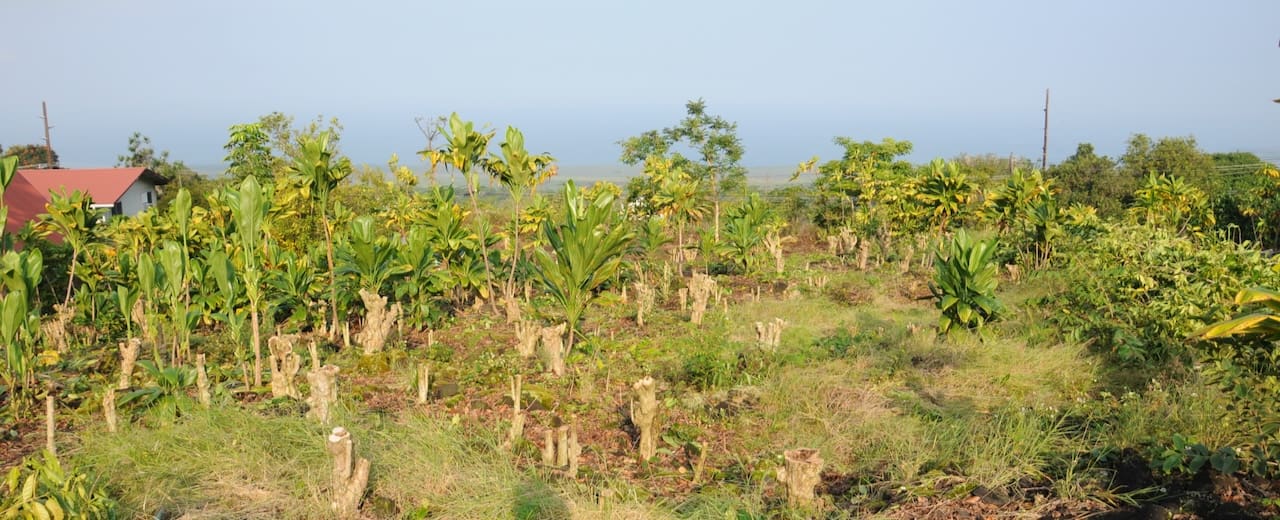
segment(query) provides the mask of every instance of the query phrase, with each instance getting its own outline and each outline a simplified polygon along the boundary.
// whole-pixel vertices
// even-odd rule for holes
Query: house
[[[45,206],[51,199],[51,193],[62,193],[69,194],[75,191],[85,192],[91,197],[93,207],[106,209],[109,216],[123,215],[132,216],[154,205],[158,199],[157,186],[166,184],[168,180],[148,168],[129,168],[75,169],[19,169],[4,194],[3,200],[8,209],[8,219],[5,226],[5,232],[14,233],[46,211]]]

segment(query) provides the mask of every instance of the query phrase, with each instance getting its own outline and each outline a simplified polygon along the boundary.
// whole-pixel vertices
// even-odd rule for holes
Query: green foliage
[[[1270,269],[1275,261],[1264,258],[1258,250],[1213,237],[1195,239],[1179,235],[1169,229],[1119,224],[1104,226],[1097,235],[1070,238],[1059,253],[1067,262],[1063,291],[1041,301],[1048,318],[1075,340],[1088,341],[1126,363],[1155,366],[1173,359],[1189,359],[1185,338],[1208,324],[1226,318],[1231,311],[1226,302],[1242,287],[1275,283],[1278,274]]]
[[[566,213],[560,223],[546,222],[543,227],[543,233],[550,248],[550,252],[540,249],[535,252],[536,269],[546,290],[564,310],[571,338],[585,308],[595,297],[595,291],[616,273],[633,235],[627,227],[621,224],[621,218],[613,206],[613,196],[605,194],[594,199],[587,198],[570,180],[562,190]]]
[[[737,124],[707,113],[705,102],[700,99],[686,102],[686,117],[675,126],[647,132],[620,142],[622,147],[621,162],[630,165],[640,164],[652,157],[670,158],[675,168],[685,171],[696,181],[711,184],[714,197],[718,199],[722,193],[735,191],[744,188],[746,169],[739,164],[744,152],[740,139],[737,135]],[[695,157],[686,156],[676,149],[681,146],[687,147]]]
[[[925,210],[928,223],[941,231],[947,230],[970,209],[970,205],[977,195],[977,186],[969,181],[966,175],[961,171],[956,163],[945,163],[938,158],[930,164],[930,171],[923,181],[916,196]]]
[[[69,304],[78,256],[87,246],[98,239],[98,225],[102,210],[92,207],[92,201],[88,194],[76,191],[68,195],[54,192],[50,194],[50,201],[46,206],[47,213],[42,215],[39,224],[45,234],[59,234],[64,242],[72,246],[72,255],[68,278],[68,285],[63,304]]]
[[[1064,205],[1081,204],[1095,207],[1104,216],[1119,216],[1137,187],[1139,178],[1132,178],[1125,175],[1118,169],[1116,161],[1106,156],[1097,156],[1091,143],[1079,143],[1075,153],[1062,163],[1053,166],[1048,173],[1051,178],[1062,188],[1061,197]]]
[[[757,253],[766,235],[777,227],[776,216],[770,206],[760,198],[758,194],[753,193],[744,203],[727,212],[724,234],[718,252],[728,258],[737,268],[749,270],[755,267],[758,257]]]
[[[1215,193],[1217,187],[1214,184],[1214,166],[1212,158],[1200,151],[1194,137],[1164,137],[1153,143],[1149,137],[1143,134],[1134,134],[1128,142],[1125,154],[1120,159],[1123,174],[1136,181],[1154,174],[1182,178],[1189,184],[1207,193]]]
[[[834,142],[844,148],[842,159],[825,162],[818,169],[818,178],[813,183],[819,195],[815,205],[814,222],[827,229],[851,224],[865,235],[874,232],[883,224],[913,211],[915,189],[917,184],[911,164],[899,158],[913,151],[913,143],[886,138],[879,143],[868,141],[859,142],[847,137],[835,137]]]
[[[142,411],[153,411],[163,418],[174,418],[187,414],[192,408],[193,402],[185,391],[196,383],[196,372],[192,367],[174,366],[161,367],[150,360],[140,360],[137,364],[143,371],[149,382],[144,386],[125,394],[117,403],[122,406],[132,403],[135,410]]]
[[[12,145],[5,149],[0,155],[3,157],[13,157],[16,162],[15,166],[26,167],[30,167],[41,166],[47,168],[59,168],[59,159],[56,150],[51,150],[40,144],[23,144],[21,145]]]
[[[1227,447],[1211,450],[1202,444],[1190,441],[1181,435],[1175,434],[1172,439],[1172,444],[1162,450],[1154,457],[1156,466],[1165,474],[1180,473],[1191,475],[1198,474],[1207,462],[1210,467],[1221,473],[1232,474],[1241,469],[1241,464],[1234,449]]]
[[[2,486],[4,492],[0,494],[0,519],[49,520],[78,519],[109,519],[117,517],[115,501],[85,474],[77,471],[64,469],[54,454],[44,450],[41,455],[25,458],[21,466],[10,469]]]
[[[275,172],[283,167],[282,161],[273,155],[270,145],[270,138],[261,122],[232,125],[228,141],[223,147],[227,154],[223,161],[228,164],[226,173],[237,185],[249,176],[257,178],[260,184],[269,185],[274,182]]]
[[[1148,176],[1144,185],[1135,192],[1133,207],[1129,211],[1131,216],[1140,223],[1172,229],[1181,234],[1206,232],[1215,225],[1214,215],[1204,192],[1178,177],[1152,174]]]
[[[941,314],[938,327],[940,333],[948,333],[955,327],[971,329],[980,328],[997,318],[1002,311],[1002,306],[996,299],[995,292],[998,282],[998,268],[993,258],[996,248],[995,240],[980,241],[972,239],[965,230],[960,230],[947,244],[945,249],[940,249],[934,257],[935,276],[930,288]]]
[[[339,251],[339,275],[354,275],[357,279],[358,288],[368,289],[378,292],[394,277],[410,272],[412,266],[401,261],[397,254],[397,249],[387,236],[380,236],[375,233],[373,216],[363,215],[351,221],[347,243]]]

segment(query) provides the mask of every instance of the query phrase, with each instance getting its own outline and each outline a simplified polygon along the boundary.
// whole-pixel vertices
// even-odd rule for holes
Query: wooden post
[[[1047,172],[1047,150],[1049,130],[1049,110],[1050,90],[1046,87],[1045,97],[1044,116],[1043,142],[1041,172]]]

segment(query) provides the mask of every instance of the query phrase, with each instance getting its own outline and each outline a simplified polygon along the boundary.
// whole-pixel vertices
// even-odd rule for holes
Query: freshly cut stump
[[[298,398],[300,395],[293,381],[301,367],[301,357],[294,352],[294,347],[297,339],[296,335],[277,335],[268,339],[268,344],[270,356],[271,386],[273,398],[287,397]]]
[[[197,378],[198,398],[201,405],[207,408],[211,405],[210,382],[206,369],[206,355],[203,353],[198,353],[196,360]]]

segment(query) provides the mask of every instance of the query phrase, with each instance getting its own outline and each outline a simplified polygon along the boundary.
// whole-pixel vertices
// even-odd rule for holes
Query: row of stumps
[[[339,425],[327,435],[326,449],[333,461],[331,508],[337,518],[357,518],[360,504],[367,488],[370,468],[369,460],[356,456],[351,432]],[[777,479],[784,485],[788,504],[793,507],[809,509],[820,506],[816,491],[824,462],[816,449],[802,448],[784,451],[784,466],[777,468]],[[641,460],[651,460],[657,453],[659,404],[657,398],[657,382],[650,376],[633,383],[629,417],[639,432],[638,452]],[[543,431],[542,463],[567,478],[576,478],[582,449],[576,424],[565,424]],[[321,364],[314,343],[309,348],[313,364],[307,376],[313,390],[307,401],[311,408],[309,416],[328,424],[330,406],[337,401],[337,366]],[[510,391],[513,404],[511,428],[504,446],[510,447],[523,438],[525,419],[522,404],[522,376],[513,377]],[[56,427],[55,397],[51,393],[46,399],[47,449],[56,454],[54,435]],[[108,431],[116,431],[115,388],[108,387],[102,399]],[[775,345],[783,322],[775,319],[775,323],[757,324],[762,343]],[[429,366],[423,364],[418,367],[418,402],[426,402],[430,377]],[[280,368],[273,362],[273,379],[287,380],[298,371],[298,359]],[[121,343],[124,365],[136,357],[137,345]],[[199,383],[201,403],[209,407],[207,383]],[[204,355],[196,359],[200,379],[207,381],[204,371]],[[118,387],[128,388],[127,366]],[[705,450],[694,475],[700,474],[706,455]],[[297,396],[297,392],[284,388],[275,389],[287,395]],[[282,347],[272,351],[286,351]]]

